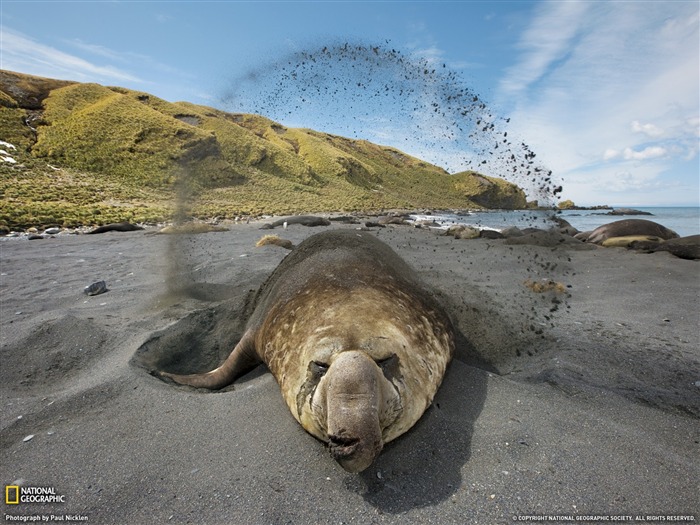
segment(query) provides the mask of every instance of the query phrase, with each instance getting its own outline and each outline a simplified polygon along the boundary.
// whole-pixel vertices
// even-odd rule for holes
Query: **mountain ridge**
[[[525,208],[525,192],[510,182],[473,172],[453,174],[394,148],[303,128],[288,128],[261,115],[234,113],[187,102],[168,102],[148,93],[117,87],[50,79],[0,70],[0,140],[16,147],[14,162],[0,162],[0,225],[19,226],[53,223],[65,225],[96,224],[119,220],[146,222],[171,219],[177,211],[198,218],[291,213],[372,211],[400,208],[406,209]],[[186,203],[185,210],[176,203]]]

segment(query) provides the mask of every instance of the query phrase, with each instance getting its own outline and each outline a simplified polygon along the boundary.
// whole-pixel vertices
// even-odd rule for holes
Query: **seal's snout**
[[[327,434],[331,454],[346,471],[359,472],[369,467],[381,450],[383,445],[379,416],[382,395],[378,384],[383,378],[381,371],[374,361],[365,353],[358,351],[347,351],[339,354],[330,365],[324,381],[327,410]]]

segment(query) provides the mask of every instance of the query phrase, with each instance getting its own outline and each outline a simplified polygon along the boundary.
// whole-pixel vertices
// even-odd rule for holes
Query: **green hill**
[[[190,203],[186,214],[199,217],[302,213],[307,212],[375,210],[393,208],[523,208],[527,205],[522,190],[505,181],[471,172],[450,175],[444,170],[389,147],[305,129],[287,128],[260,115],[234,114],[185,102],[170,103],[149,94],[122,88],[47,79],[0,70],[0,140],[7,144],[0,144],[0,199],[0,225],[11,227],[53,224],[72,226],[125,220],[152,221],[173,218],[178,195]]]

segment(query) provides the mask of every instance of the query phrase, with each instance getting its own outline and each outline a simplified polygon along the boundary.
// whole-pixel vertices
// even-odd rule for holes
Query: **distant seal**
[[[378,224],[383,225],[387,225],[391,224],[396,225],[404,225],[408,224],[404,216],[382,216],[377,219]]]
[[[481,230],[479,233],[479,237],[482,238],[494,240],[500,239],[504,239],[505,237],[501,232],[493,230],[488,230],[484,229],[486,230]]]
[[[144,228],[134,224],[127,222],[122,222],[118,223],[112,223],[101,226],[94,229],[85,233],[90,234],[98,234],[112,231],[116,231],[123,232],[132,231],[143,230]]]
[[[331,224],[329,220],[321,217],[313,216],[290,216],[292,217],[282,218],[271,223],[264,224],[260,229],[273,229],[276,227],[284,225],[285,223],[290,224],[299,224],[310,227],[319,226],[327,226]]]
[[[581,232],[572,226],[569,222],[562,218],[558,216],[553,216],[552,220],[557,226],[559,232],[566,235],[574,236]]]
[[[643,219],[625,219],[601,226],[592,231],[586,240],[586,242],[598,244],[602,244],[605,240],[615,237],[640,236],[653,236],[666,240],[680,237],[677,233],[655,222]]]
[[[622,247],[629,248],[636,242],[647,242],[658,243],[664,240],[659,237],[647,235],[629,235],[631,236],[609,237],[600,244],[604,247]]]
[[[212,389],[222,388],[261,362],[265,363],[279,383],[284,398],[294,417],[312,435],[329,444],[330,452],[343,468],[351,472],[359,472],[370,466],[384,445],[412,427],[432,402],[454,350],[454,332],[450,319],[433,294],[418,278],[414,271],[390,248],[370,234],[356,231],[338,230],[314,235],[303,242],[282,261],[258,292],[254,309],[242,338],[222,365],[208,373],[184,375],[161,372],[154,373],[182,384]]]
[[[198,234],[214,232],[225,232],[230,230],[228,228],[209,224],[207,223],[202,223],[186,222],[188,223],[168,225],[156,232],[152,233],[157,235],[160,234]]]
[[[652,216],[654,213],[627,208],[619,208],[608,212],[604,215],[643,215]]]
[[[662,251],[667,251],[679,258],[691,260],[696,260],[700,259],[700,235],[689,236],[672,239],[661,242],[637,241],[632,242],[629,247],[636,250],[650,253]]]

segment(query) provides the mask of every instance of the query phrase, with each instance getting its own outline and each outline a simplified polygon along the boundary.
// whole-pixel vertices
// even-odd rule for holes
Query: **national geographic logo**
[[[5,503],[8,505],[15,504],[19,504],[19,486],[9,485],[5,487]]]
[[[5,501],[6,505],[17,505],[21,503],[65,503],[65,496],[56,493],[56,490],[52,487],[39,487],[12,485],[5,486]]]

